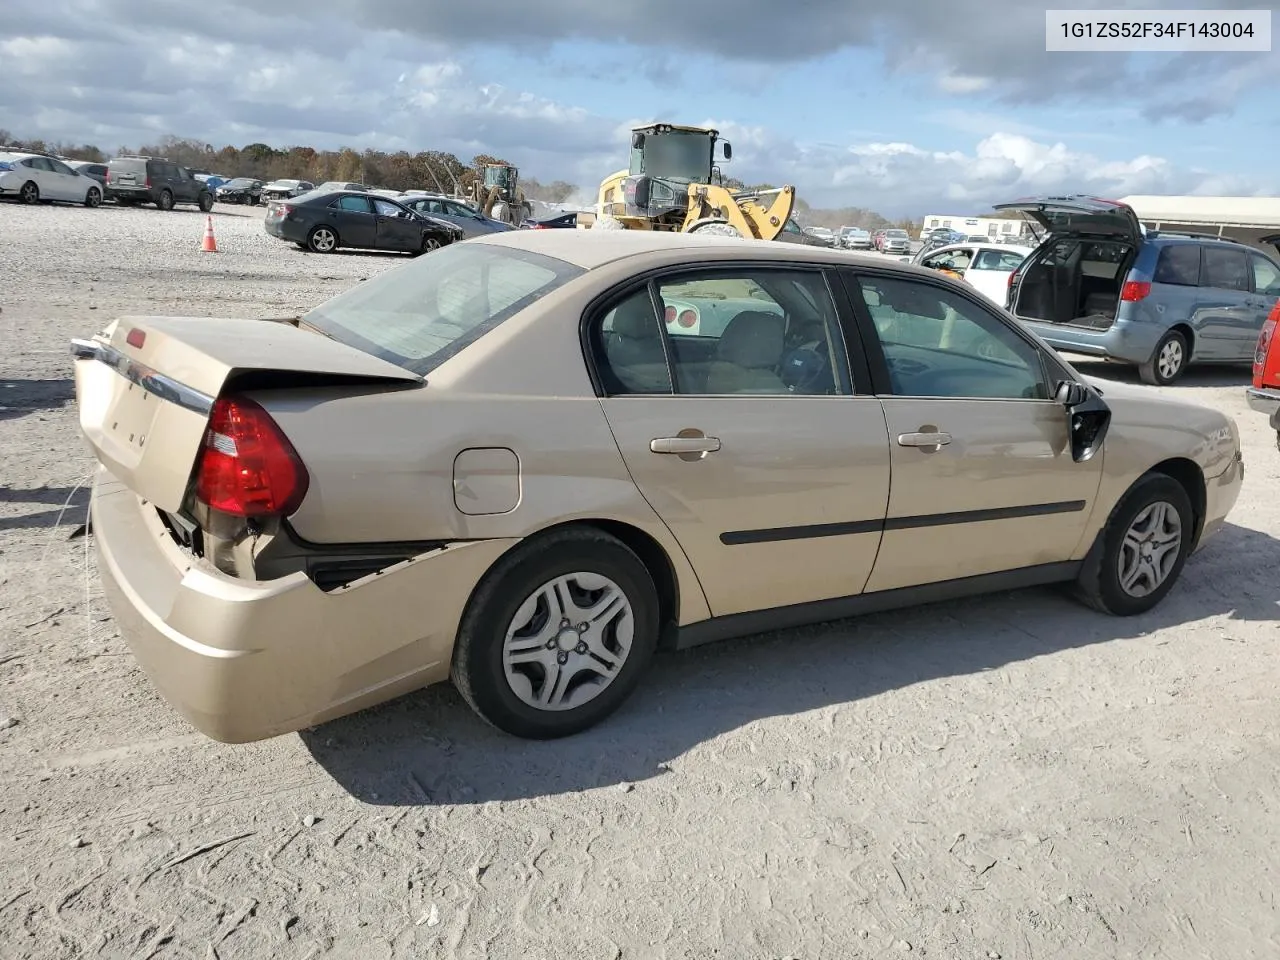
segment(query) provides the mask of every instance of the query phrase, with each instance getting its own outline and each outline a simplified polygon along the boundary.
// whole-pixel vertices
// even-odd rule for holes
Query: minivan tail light
[[[1124,302],[1135,302],[1140,301],[1151,293],[1151,282],[1129,281],[1123,284],[1120,300]]]
[[[1262,388],[1267,358],[1272,339],[1278,326],[1280,326],[1280,301],[1276,302],[1260,331],[1256,345],[1252,368],[1252,383],[1255,388]]]
[[[296,451],[267,411],[253,401],[243,397],[219,397],[212,410],[197,471],[196,497],[211,508],[230,515],[251,518],[289,515],[298,508],[309,486],[309,476]]]

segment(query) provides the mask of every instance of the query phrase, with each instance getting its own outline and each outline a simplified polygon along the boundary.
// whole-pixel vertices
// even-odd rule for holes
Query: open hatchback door
[[[1133,209],[1124,203],[1080,195],[1027,198],[995,205],[994,209],[1001,212],[1018,212],[1033,220],[1046,231],[1057,233],[1064,232],[1094,236],[1104,236],[1136,243],[1144,235],[1144,230]]]
[[[181,510],[216,404],[229,390],[353,381],[423,383],[417,374],[320,334],[279,321],[173,317],[123,317],[92,339],[71,341],[80,424],[99,461],[126,486],[164,511]]]

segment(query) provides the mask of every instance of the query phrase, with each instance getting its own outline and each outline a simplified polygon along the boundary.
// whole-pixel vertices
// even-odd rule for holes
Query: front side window
[[[1241,291],[1248,291],[1250,287],[1250,273],[1244,250],[1226,248],[1213,245],[1206,245],[1202,248],[1203,254],[1200,286]]]
[[[929,283],[888,277],[859,277],[863,299],[877,331],[889,371],[893,393],[899,396],[1047,400],[1051,395],[1040,351],[1012,330],[1003,320],[963,297]]]
[[[382,216],[400,218],[404,216],[405,211],[395,204],[385,200],[375,198],[373,201],[376,213]]]
[[[972,250],[953,250],[939,253],[931,256],[922,261],[922,265],[934,269],[948,270],[962,273],[970,264],[972,257]]]
[[[360,284],[313,309],[303,319],[336,339],[424,376],[507,319],[586,271],[560,260],[515,249],[476,244],[451,245]]]

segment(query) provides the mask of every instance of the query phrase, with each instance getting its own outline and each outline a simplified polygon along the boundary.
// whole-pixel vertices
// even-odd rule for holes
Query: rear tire
[[[1178,330],[1170,330],[1159,341],[1150,360],[1139,366],[1140,377],[1145,383],[1162,386],[1172,384],[1184,374],[1188,365],[1189,353],[1187,338]]]
[[[84,202],[84,206],[91,208],[96,208],[102,204],[102,193],[97,187],[91,187],[87,192]]]
[[[488,723],[511,735],[531,739],[551,739],[579,733],[611,715],[635,689],[656,648],[660,628],[658,596],[648,570],[634,552],[614,537],[592,528],[567,528],[531,539],[500,558],[472,593],[460,625],[452,663],[452,681],[470,706]]]
[[[173,195],[168,189],[162,190],[157,200],[157,208],[163,211],[171,211],[174,207],[174,200]]]
[[[308,234],[306,246],[308,250],[317,253],[333,253],[338,247],[338,235],[334,229],[324,225],[313,228]]]
[[[33,205],[39,202],[40,198],[39,187],[32,181],[27,181],[20,189],[19,196],[22,203],[30,205]]]
[[[1134,484],[1115,508],[1086,559],[1075,588],[1076,599],[1097,610],[1115,616],[1131,616],[1151,610],[1165,597],[1179,577],[1191,549],[1196,520],[1189,496],[1181,484],[1164,474],[1147,473]]]
[[[199,209],[203,212],[209,213],[213,209],[214,201],[212,194],[206,193],[202,193],[198,200]]]

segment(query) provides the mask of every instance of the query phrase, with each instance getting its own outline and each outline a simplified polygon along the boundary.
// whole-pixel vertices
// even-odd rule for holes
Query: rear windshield
[[[446,246],[400,268],[381,274],[314,308],[303,320],[340,341],[424,376],[510,317],[584,272],[582,268],[556,259],[516,249],[475,242]]]
[[[139,159],[114,159],[110,161],[109,166],[119,169],[137,172],[145,172],[146,166],[146,161]]]

